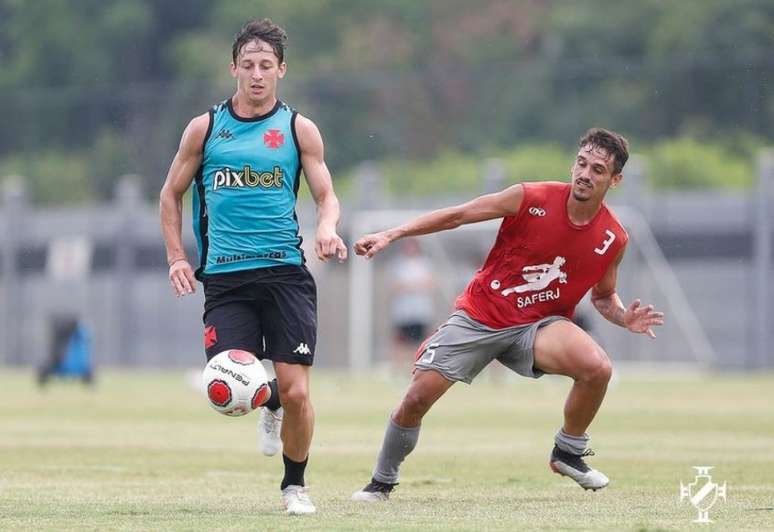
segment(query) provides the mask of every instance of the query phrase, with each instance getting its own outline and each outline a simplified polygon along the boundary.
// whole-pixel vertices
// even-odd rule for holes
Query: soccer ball
[[[265,402],[270,392],[266,372],[262,364],[255,356],[248,352],[240,350],[227,350],[216,355],[207,362],[202,374],[203,386],[210,404],[216,411],[229,416],[242,416],[257,408]]]

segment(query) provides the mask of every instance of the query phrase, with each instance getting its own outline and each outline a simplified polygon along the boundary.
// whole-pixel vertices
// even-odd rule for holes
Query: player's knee
[[[599,350],[595,355],[593,362],[588,365],[584,373],[584,380],[591,383],[605,385],[608,383],[612,375],[612,365],[608,357],[603,351]]]
[[[285,410],[300,410],[306,405],[309,400],[309,394],[307,386],[303,383],[289,383],[288,385],[279,385],[279,390],[280,402]]]
[[[409,390],[404,397],[396,413],[396,421],[414,422],[418,422],[430,408],[432,401],[428,398],[419,390]],[[404,426],[414,426],[409,423]]]

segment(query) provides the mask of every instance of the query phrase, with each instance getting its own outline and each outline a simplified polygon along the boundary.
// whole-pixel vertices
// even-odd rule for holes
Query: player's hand
[[[339,235],[332,229],[322,227],[318,227],[316,236],[315,251],[319,260],[326,262],[333,257],[337,257],[339,262],[344,262],[348,256],[347,247]]]
[[[357,255],[365,256],[365,258],[369,259],[389,245],[393,241],[389,237],[387,233],[383,231],[378,233],[370,234],[363,236],[354,244],[354,248]]]
[[[641,301],[636,298],[626,310],[623,317],[625,327],[631,332],[647,334],[651,338],[657,337],[651,328],[653,326],[663,325],[664,321],[664,313],[655,311],[653,305],[641,306]]]
[[[176,296],[180,297],[185,295],[194,293],[196,284],[192,267],[186,259],[179,259],[171,264],[169,268],[169,279]]]

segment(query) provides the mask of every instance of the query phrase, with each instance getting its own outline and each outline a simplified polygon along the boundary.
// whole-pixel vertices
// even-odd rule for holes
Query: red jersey
[[[572,187],[567,182],[523,183],[523,201],[518,214],[503,218],[495,243],[482,267],[456,301],[456,307],[465,311],[474,319],[492,328],[500,328],[531,323],[548,316],[562,316],[572,318],[576,306],[588,291],[601,280],[628,240],[628,235],[616,217],[603,203],[592,221],[586,225],[579,226],[572,223],[567,212],[567,202]]]

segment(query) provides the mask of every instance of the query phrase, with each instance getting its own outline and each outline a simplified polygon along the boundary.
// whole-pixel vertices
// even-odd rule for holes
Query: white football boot
[[[302,515],[315,513],[316,509],[309,496],[305,487],[296,485],[288,485],[282,492],[282,498],[287,514],[294,515]]]
[[[390,484],[377,481],[373,479],[363,488],[355,492],[351,497],[351,501],[372,503],[375,502],[383,502],[388,500],[391,492],[396,484]]]
[[[569,477],[586,490],[590,489],[594,491],[606,487],[609,483],[609,479],[602,473],[588,466],[583,459],[584,456],[593,456],[594,452],[588,449],[580,455],[571,454],[560,449],[555,445],[552,451],[549,464],[552,471],[558,474]]]
[[[283,416],[284,411],[282,407],[278,408],[275,412],[266,407],[261,407],[261,415],[258,424],[258,431],[260,435],[260,447],[263,454],[267,456],[272,456],[278,453],[282,447],[282,443],[280,435]]]

